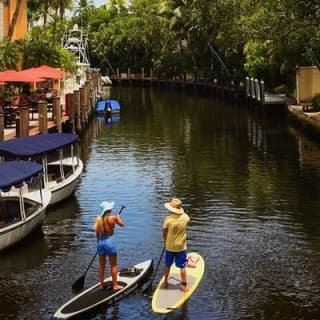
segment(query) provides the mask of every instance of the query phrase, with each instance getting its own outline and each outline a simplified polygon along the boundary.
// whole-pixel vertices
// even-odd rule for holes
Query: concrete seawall
[[[315,134],[320,138],[320,112],[307,112],[303,111],[303,107],[298,105],[288,105],[288,110],[291,116],[291,119],[294,121],[305,130],[311,132]]]

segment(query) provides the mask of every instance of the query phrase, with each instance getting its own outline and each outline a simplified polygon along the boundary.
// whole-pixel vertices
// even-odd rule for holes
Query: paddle
[[[150,282],[145,289],[142,290],[143,294],[148,293],[152,290],[152,285],[155,278],[155,276],[157,272],[161,261],[165,251],[165,247],[163,247],[161,254],[159,259],[155,270],[153,274]]]
[[[91,266],[97,255],[97,251],[91,260],[83,275],[73,283],[72,287],[72,291],[75,293],[79,292],[80,291],[84,288],[84,284],[85,278],[87,272]],[[120,215],[122,211],[125,207],[126,206],[121,206],[120,210],[118,214]]]

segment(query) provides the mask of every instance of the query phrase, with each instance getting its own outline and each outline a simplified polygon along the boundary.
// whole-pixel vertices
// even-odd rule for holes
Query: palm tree
[[[59,11],[59,17],[60,21],[62,21],[64,17],[65,11],[66,9],[70,9],[72,4],[72,0],[53,0],[52,7],[54,8],[55,12],[55,17],[57,20],[58,14]]]

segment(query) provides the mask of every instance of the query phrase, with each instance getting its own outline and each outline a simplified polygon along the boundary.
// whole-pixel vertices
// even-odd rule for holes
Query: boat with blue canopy
[[[78,147],[79,136],[71,133],[49,133],[32,136],[27,136],[0,142],[0,154],[6,161],[11,160],[30,160],[42,164],[43,168],[43,177],[44,189],[49,190],[52,194],[50,205],[55,204],[65,199],[71,195],[83,171],[83,163],[80,158],[79,153],[79,145]]]
[[[43,166],[37,163],[29,161],[9,161],[0,163],[0,251],[8,248],[14,245],[31,233],[32,231],[41,226],[45,218],[46,209],[50,202],[52,192],[42,189],[42,184]]]
[[[101,100],[97,102],[96,107],[96,112],[100,115],[104,115],[107,117],[111,117],[115,114],[119,114],[121,109],[120,104],[118,100],[110,99],[104,99],[106,100]]]

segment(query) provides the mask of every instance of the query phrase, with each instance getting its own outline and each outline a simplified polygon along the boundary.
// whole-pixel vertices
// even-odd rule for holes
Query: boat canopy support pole
[[[20,208],[21,218],[22,220],[26,220],[26,216],[25,211],[24,203],[22,195],[22,187],[20,187],[19,190],[19,202]]]
[[[71,154],[72,164],[72,168],[73,174],[75,172],[75,168],[74,157],[74,147],[75,146],[71,145]]]
[[[47,157],[45,154],[42,158],[42,162],[44,173],[44,185],[46,189],[48,185],[48,172],[47,161]]]
[[[42,182],[41,175],[39,175],[38,180],[39,187],[40,197],[41,203],[43,206],[43,199],[42,186]]]
[[[60,149],[59,151],[60,167],[60,175],[63,180],[65,180],[64,172],[63,167],[63,149]]]

